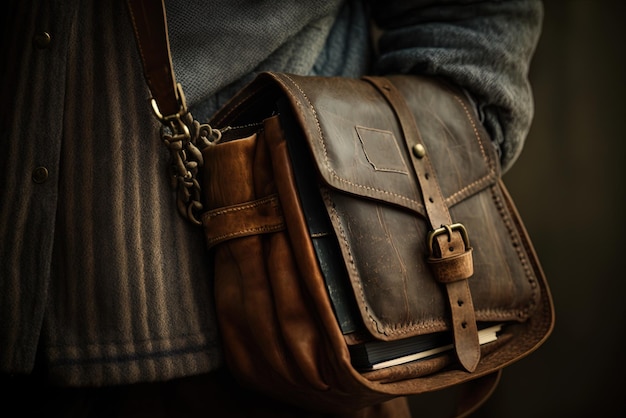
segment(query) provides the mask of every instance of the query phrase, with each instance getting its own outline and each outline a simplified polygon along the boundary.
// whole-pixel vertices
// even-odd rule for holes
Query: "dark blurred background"
[[[626,143],[626,59],[626,3],[622,0],[544,0],[545,16],[543,33],[530,71],[535,97],[535,119],[522,156],[504,178],[533,240],[550,284],[556,308],[556,326],[549,340],[532,355],[505,369],[502,380],[491,399],[472,418],[603,418],[626,417],[625,375],[626,287],[625,169]]]
[[[522,156],[504,178],[514,198],[536,247],[551,287],[556,308],[556,325],[552,336],[538,351],[506,370],[495,394],[478,416],[499,418],[590,417],[595,418],[626,417],[625,367],[626,297],[625,159],[626,153],[626,47],[626,2],[619,0],[545,0],[544,30],[530,71],[535,95],[535,119]]]

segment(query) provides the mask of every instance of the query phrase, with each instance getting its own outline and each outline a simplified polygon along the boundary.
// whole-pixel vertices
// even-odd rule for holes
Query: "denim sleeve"
[[[543,17],[543,6],[540,0],[483,1],[479,0],[372,0],[372,16],[382,33],[379,40],[375,71],[382,74],[399,73],[418,74],[442,77],[466,90],[475,102],[479,115],[500,153],[503,171],[508,170],[520,154],[531,124],[534,110],[532,93],[528,78],[529,66],[540,34]]]

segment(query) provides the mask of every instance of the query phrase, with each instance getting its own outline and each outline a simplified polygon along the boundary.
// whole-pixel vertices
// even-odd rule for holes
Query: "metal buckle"
[[[179,104],[179,108],[178,112],[171,115],[163,115],[161,112],[155,99],[151,100],[152,109],[155,115],[160,122],[171,129],[173,138],[176,140],[190,137],[189,127],[183,122],[183,118],[188,112],[185,96],[180,83],[177,83],[176,88]]]
[[[464,225],[460,223],[456,223],[454,224],[446,225],[442,225],[441,227],[434,230],[430,231],[427,237],[427,243],[430,257],[433,257],[433,246],[434,240],[437,236],[442,235],[447,233],[449,242],[451,240],[451,236],[454,231],[459,231],[464,242],[466,250],[470,248],[469,236],[466,229]]]

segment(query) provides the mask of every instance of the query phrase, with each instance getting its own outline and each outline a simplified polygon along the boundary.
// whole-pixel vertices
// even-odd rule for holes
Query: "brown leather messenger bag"
[[[463,384],[473,393],[460,405],[461,415],[471,412],[490,395],[503,369],[539,348],[553,329],[554,311],[547,281],[521,219],[501,179],[499,161],[487,133],[477,119],[474,108],[462,92],[440,80],[406,75],[355,79],[302,76],[279,73],[262,73],[205,124],[195,121],[186,108],[181,86],[176,84],[171,64],[164,5],[154,0],[128,0],[155,112],[164,126],[164,140],[170,150],[181,215],[204,229],[208,251],[198,257],[211,257],[214,268],[215,303],[229,370],[243,383],[282,400],[324,411],[354,410],[399,396],[420,394]]]

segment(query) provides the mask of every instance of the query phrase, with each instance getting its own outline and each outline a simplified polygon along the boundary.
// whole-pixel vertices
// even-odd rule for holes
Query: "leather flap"
[[[265,73],[216,115],[211,122],[214,127],[257,122],[269,116],[267,104],[286,96],[301,127],[324,185],[323,195],[343,257],[359,311],[366,328],[376,339],[391,340],[450,329],[449,312],[442,285],[436,281],[426,261],[429,251],[426,238],[431,228],[425,217],[424,202],[411,162],[411,153],[428,153],[444,198],[454,222],[460,222],[467,228],[474,256],[474,275],[469,280],[477,321],[525,321],[537,306],[540,298],[534,254],[523,244],[521,222],[502,197],[499,167],[493,146],[478,121],[469,101],[461,94],[442,83],[411,76],[388,77],[401,91],[413,112],[425,149],[412,149],[415,141],[405,137],[393,111],[379,92],[367,81]]]
[[[410,169],[409,150],[402,142],[400,127],[392,110],[374,87],[360,80],[342,78],[340,84],[332,77],[306,77],[282,74],[264,73],[246,89],[248,103],[234,108],[227,107],[215,116],[211,124],[218,127],[235,122],[239,124],[254,123],[269,115],[267,103],[284,92],[297,109],[296,113],[303,127],[321,175],[329,186],[350,193],[402,206],[424,215],[423,202],[415,176]],[[451,90],[444,97],[440,86],[428,83],[415,83],[416,76],[394,76],[390,78],[404,94],[412,109],[421,116],[418,127],[434,165],[446,168],[447,174],[438,178],[449,207],[496,182],[499,176],[499,168],[492,145],[473,116],[474,112],[464,98]],[[276,83],[280,84],[284,91],[276,90]]]
[[[340,83],[333,83],[333,79],[296,78],[283,76],[284,83],[295,82],[300,87],[292,89],[293,100],[300,108],[299,116],[306,131],[320,173],[328,185],[342,191],[402,206],[424,215],[423,197],[411,166],[408,146],[405,142],[395,115],[383,97],[370,85],[360,80],[345,80]],[[496,182],[497,175],[492,146],[487,138],[479,135],[477,124],[471,117],[472,111],[460,97],[450,94],[442,96],[440,88],[435,89],[432,84],[411,82],[401,75],[391,78],[404,93],[415,113],[420,115],[418,126],[434,167],[446,169],[446,174],[437,176],[448,207]],[[324,82],[329,83],[328,89],[323,86]],[[306,85],[315,82],[314,86]]]

